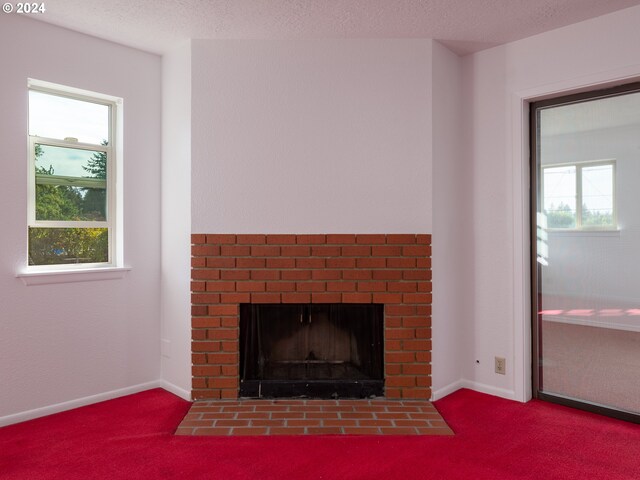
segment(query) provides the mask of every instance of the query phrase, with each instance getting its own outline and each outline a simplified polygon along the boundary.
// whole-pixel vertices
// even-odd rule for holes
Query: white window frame
[[[48,281],[42,281],[42,278],[29,282],[23,278],[27,284],[58,283],[48,275],[59,273],[88,272],[119,269],[129,270],[123,267],[122,198],[122,133],[123,103],[121,98],[37,80],[29,79],[28,84],[29,91],[36,91],[57,96],[109,106],[109,137],[107,146],[74,141],[47,138],[28,135],[28,181],[27,230],[31,227],[66,228],[108,228],[108,262],[46,265],[29,265],[27,244],[26,267],[18,276],[27,277],[33,274],[46,274]],[[107,200],[105,221],[53,221],[36,219],[36,193],[35,144],[58,147],[105,152],[107,156],[107,177],[106,182]],[[60,177],[56,179],[78,186],[88,186],[97,180]],[[74,281],[79,278],[66,276],[71,280],[58,280],[61,281]],[[112,275],[108,278],[116,278]]]
[[[575,167],[576,195],[576,223],[575,227],[567,228],[547,228],[547,230],[552,232],[583,231],[618,231],[617,209],[616,168],[616,159],[607,159],[605,160],[600,160],[580,162],[576,162],[552,164],[546,164],[541,166],[541,192],[544,212],[545,191],[544,193],[544,172],[546,168],[569,167]],[[612,166],[612,212],[613,224],[609,226],[582,226],[582,169],[595,166],[603,166],[608,165]]]

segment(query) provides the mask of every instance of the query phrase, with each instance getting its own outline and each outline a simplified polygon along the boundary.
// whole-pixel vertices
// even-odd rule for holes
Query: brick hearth
[[[234,399],[238,397],[239,373],[239,304],[247,303],[384,303],[385,397],[391,399],[429,399],[431,390],[431,236],[427,234],[341,234],[329,235],[192,234],[192,399]]]

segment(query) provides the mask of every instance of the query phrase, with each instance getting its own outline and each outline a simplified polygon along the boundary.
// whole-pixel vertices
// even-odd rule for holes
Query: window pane
[[[104,263],[108,261],[108,228],[33,228],[29,227],[29,265],[61,265],[83,263]]]
[[[87,150],[72,148],[36,144],[35,149],[35,163],[36,173],[43,174],[62,176],[106,179],[107,159],[106,153],[98,151]]]
[[[589,226],[613,226],[613,165],[599,165],[599,166],[582,167],[582,225],[586,227]]]
[[[109,139],[109,107],[105,105],[72,99],[55,95],[48,94],[36,91],[29,91],[29,135],[59,139],[63,140],[68,137],[77,138],[79,142],[97,144]]]
[[[60,185],[48,185],[36,184],[36,219],[52,221],[106,221],[106,189],[88,188]]]
[[[548,228],[575,228],[576,224],[576,170],[575,166],[565,166],[561,167],[546,168],[543,170],[544,194],[544,208],[546,215]]]

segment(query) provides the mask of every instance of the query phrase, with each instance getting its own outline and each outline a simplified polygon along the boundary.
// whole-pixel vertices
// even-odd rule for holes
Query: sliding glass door
[[[531,105],[532,290],[534,353],[534,393],[538,397],[638,421],[640,412],[640,83],[621,87],[537,102]]]

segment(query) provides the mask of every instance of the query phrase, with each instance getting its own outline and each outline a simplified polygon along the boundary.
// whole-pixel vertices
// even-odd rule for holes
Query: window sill
[[[80,282],[110,280],[123,278],[131,268],[129,267],[107,267],[101,268],[89,268],[81,270],[54,270],[26,271],[20,272],[15,276],[22,280],[26,286],[39,285]]]
[[[606,237],[616,237],[620,236],[621,231],[620,229],[602,230],[573,229],[548,229],[547,231],[549,235],[560,236],[583,236]]]

